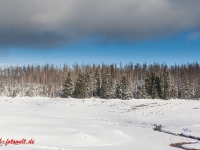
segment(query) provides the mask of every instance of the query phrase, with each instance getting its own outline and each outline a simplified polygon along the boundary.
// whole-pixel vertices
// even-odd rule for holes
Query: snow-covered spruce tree
[[[147,98],[151,98],[152,90],[152,83],[151,74],[149,73],[147,73],[147,77],[145,79],[145,87],[147,95]]]
[[[73,83],[70,72],[68,72],[68,74],[65,81],[64,80],[62,95],[63,98],[67,98],[72,97],[73,89],[74,91]]]
[[[2,96],[4,94],[5,90],[5,89],[1,81],[0,86],[0,96]]]
[[[115,72],[116,68],[116,63],[114,67],[113,63],[110,67],[111,81],[111,93],[113,98],[117,98],[117,86],[118,88],[117,84],[116,79],[115,80],[116,76],[116,70]]]
[[[155,99],[159,98],[168,100],[170,97],[170,74],[168,70],[167,72],[166,68],[163,73],[161,73],[159,77],[156,73],[152,72],[147,74],[147,76],[145,80],[145,86],[146,92],[148,96],[148,98],[152,98]]]
[[[189,99],[190,97],[190,93],[189,84],[188,77],[184,74],[183,73],[183,78],[180,92],[180,95],[179,95],[181,99]]]
[[[115,81],[115,79],[111,78],[111,94],[112,98],[117,98],[117,85]]]
[[[153,76],[155,81],[154,80],[155,84],[155,89],[154,89],[152,98],[157,98],[155,97],[167,100],[170,99],[170,93],[171,95],[170,91],[171,85],[170,86],[171,81],[170,83],[171,78],[170,73],[167,69],[166,67],[162,73],[160,73],[160,76],[157,76],[156,74]],[[158,96],[157,94],[158,92]]]
[[[16,90],[13,90],[12,97],[13,98],[17,96],[17,94]]]
[[[84,77],[81,73],[76,80],[75,91],[75,98],[81,98],[82,99],[86,97],[85,94],[85,89],[86,85],[85,87]]]
[[[200,86],[197,86],[195,89],[195,99],[199,100],[200,98]]]
[[[85,85],[85,98],[91,98],[93,95],[94,89],[95,91],[94,82],[94,77],[93,73],[89,72],[91,73],[86,73],[84,76],[83,81],[84,81],[83,85]]]
[[[140,83],[142,84],[138,86],[136,96],[137,99],[146,99],[147,97],[145,86],[145,84],[144,83]]]
[[[111,75],[109,74],[104,74],[103,76],[101,88],[101,97],[107,99],[111,99],[112,98],[112,94],[111,89],[112,88],[111,81]]]
[[[170,83],[171,77],[170,72],[166,69],[165,68],[163,75],[164,73],[164,95],[163,99],[167,100],[170,99]]]
[[[173,84],[171,88],[170,94],[170,98],[176,99],[177,97],[178,99],[178,88],[176,84]]]
[[[160,76],[160,88],[159,97],[162,99],[164,99],[165,83],[165,78],[163,73],[161,73]]]
[[[86,75],[80,74],[78,77],[76,81],[75,90],[75,97],[78,98],[84,99],[85,98],[91,98],[93,95],[93,75],[89,73],[84,74]]]
[[[103,74],[101,89],[101,97],[107,99],[117,98],[116,97],[117,94],[116,89],[116,84],[112,76],[113,75],[111,75],[109,70],[107,70],[107,72]]]
[[[142,86],[137,86],[136,98],[138,99],[142,99]]]
[[[93,96],[95,97],[99,97],[100,95],[100,77],[98,69],[96,69],[94,75],[94,85]]]
[[[190,90],[190,98],[194,100],[195,98],[195,87],[191,87]]]
[[[145,84],[142,84],[141,89],[141,94],[143,99],[146,99],[147,97],[145,86]]]
[[[112,79],[116,78],[115,77],[115,69],[113,64],[111,65],[110,65],[109,69],[110,67],[110,74]]]
[[[129,79],[125,77],[122,77],[121,83],[122,95],[122,99],[124,100],[128,100],[133,98],[132,89],[131,83]]]
[[[155,74],[156,75],[152,77],[154,77],[152,83],[153,84],[152,87],[152,98],[154,99],[158,99],[159,98],[160,88],[160,82],[159,77]]]
[[[117,84],[116,86],[117,94],[117,98],[122,99],[122,89],[120,84]]]
[[[148,96],[148,98],[157,98],[159,93],[158,90],[159,92],[158,85],[160,83],[156,83],[158,82],[157,79],[157,75],[153,72],[147,74],[147,78],[145,80],[145,86],[146,92]]]

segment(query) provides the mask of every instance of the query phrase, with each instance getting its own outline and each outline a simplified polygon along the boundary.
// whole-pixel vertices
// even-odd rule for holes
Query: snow
[[[135,100],[121,100],[115,99],[109,100],[97,99],[93,98],[89,99],[69,99],[33,97],[35,98],[23,97],[10,98],[8,97],[0,97],[0,138],[5,141],[8,139],[20,140],[24,138],[28,140],[32,139],[36,142],[33,144],[8,145],[2,144],[1,149],[10,150],[62,150],[99,150],[103,149],[110,150],[119,150],[123,149],[130,150],[134,149],[141,150],[148,149],[161,150],[178,149],[168,145],[177,142],[192,142],[197,140],[172,135],[152,130],[155,124],[163,126],[162,130],[178,133],[183,133],[189,135],[200,137],[200,101],[186,100],[153,100],[147,99]],[[193,144],[184,145],[185,147],[196,148],[200,148],[200,142]]]

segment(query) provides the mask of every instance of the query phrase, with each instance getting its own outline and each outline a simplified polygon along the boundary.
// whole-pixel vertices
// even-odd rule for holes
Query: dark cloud
[[[115,39],[118,40],[128,40],[137,41],[164,37],[175,34],[184,30],[193,30],[193,32],[199,32],[200,22],[199,16],[200,12],[199,8],[200,4],[200,0],[118,0],[42,0],[19,0],[15,1],[11,0],[0,0],[0,47],[14,46],[37,47],[46,47],[64,44],[71,41],[76,41],[85,38],[101,37],[102,39],[111,40]]]

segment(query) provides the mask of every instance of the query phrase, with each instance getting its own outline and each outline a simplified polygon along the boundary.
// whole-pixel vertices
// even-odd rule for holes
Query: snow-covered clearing
[[[128,101],[120,100],[84,99],[85,100],[52,98],[14,98],[0,97],[0,138],[5,141],[8,139],[20,140],[24,138],[28,140],[31,139],[35,140],[34,144],[7,145],[3,144],[0,148],[4,150],[77,150],[131,150],[135,149],[140,150],[163,150],[178,149],[178,148],[169,146],[169,144],[177,142],[191,142],[197,140],[172,135],[152,130],[155,124],[162,125],[164,130],[176,133],[182,133],[200,137],[200,101],[184,100],[126,100]],[[200,149],[200,140],[198,143],[185,145],[183,146]]]

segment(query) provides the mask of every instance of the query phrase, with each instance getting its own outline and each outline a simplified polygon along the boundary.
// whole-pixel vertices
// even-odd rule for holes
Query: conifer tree
[[[111,97],[113,98],[117,98],[117,84],[115,80],[116,75],[115,72],[115,68],[113,64],[110,66],[110,72],[111,78],[110,82],[111,88]]]
[[[183,99],[188,99],[190,94],[188,85],[189,83],[187,76],[184,74],[182,75],[185,77],[183,77],[181,89],[180,94],[180,98]]]
[[[137,88],[136,97],[138,99],[142,99],[142,86],[138,86]]]
[[[109,74],[104,74],[103,76],[101,90],[101,97],[107,99],[108,99],[112,98],[112,94],[111,89],[112,89],[111,80],[111,75]]]
[[[1,81],[0,86],[0,96],[4,93],[5,89]]]
[[[144,82],[143,84],[142,82],[141,86],[138,86],[137,97],[135,98],[140,99],[146,99],[147,97],[145,86]]]
[[[86,86],[84,81],[84,77],[81,73],[76,80],[75,91],[75,97],[77,98],[81,98],[82,99],[86,97],[86,94],[85,96],[86,92],[85,93],[86,89]]]
[[[168,70],[164,70],[164,95],[163,99],[167,100],[171,97],[169,97],[170,93],[170,78],[171,78],[170,74]]]
[[[159,78],[157,76],[154,72],[149,73],[147,74],[147,78],[145,80],[145,86],[146,92],[149,98],[158,98],[158,93],[159,95],[158,91],[159,91],[158,89],[159,85],[158,87],[159,82]]]
[[[63,98],[67,98],[72,97],[73,89],[73,82],[71,76],[69,71],[66,79],[63,85],[63,89],[62,96]]]
[[[122,91],[122,99],[124,100],[128,100],[133,98],[132,90],[131,83],[129,79],[125,77],[122,77],[121,85]]]
[[[110,67],[110,72],[112,80],[113,79],[115,78],[115,71],[113,63]]]
[[[200,98],[200,86],[199,86],[195,88],[195,99],[199,100]]]
[[[13,90],[12,97],[13,98],[17,96],[17,94],[16,90]]]
[[[159,97],[162,99],[164,99],[165,85],[165,78],[163,73],[161,73],[160,76],[160,88]]]
[[[100,95],[100,76],[98,70],[98,69],[95,70],[94,79],[94,85],[93,96],[95,97],[99,97]]]
[[[158,99],[159,97],[160,86],[160,82],[159,77],[155,74],[153,77],[152,85],[153,83],[152,88],[152,98],[154,99]]]
[[[181,87],[178,91],[178,98],[181,99],[182,99],[182,92],[181,94],[182,89]]]
[[[94,89],[95,91],[94,82],[94,77],[93,73],[86,73],[83,77],[83,83],[84,81],[83,85],[85,86],[85,98],[91,98],[93,95]]]
[[[191,92],[190,90],[191,94],[190,98],[194,100],[195,98],[196,100],[196,88],[195,87],[191,88]]]
[[[101,97],[107,99],[116,98],[117,96],[116,84],[112,75],[111,75],[109,70],[107,69],[106,73],[103,75],[101,90]]]
[[[122,92],[121,85],[119,84],[117,84],[117,89],[116,87],[117,93],[117,98],[122,99]]]
[[[170,98],[176,99],[177,97],[178,99],[178,89],[177,85],[173,84],[175,85],[172,85],[170,93]]]
[[[147,73],[147,77],[145,79],[145,87],[147,95],[147,98],[151,98],[151,92],[152,94],[151,89],[152,85],[151,80],[151,74],[149,73]]]
[[[142,84],[141,89],[141,93],[142,97],[140,98],[146,99],[147,97],[146,93],[145,84]]]
[[[75,97],[78,98],[91,98],[93,96],[94,86],[94,78],[92,73],[85,73],[87,74],[82,75],[84,74],[80,74],[77,79],[76,81],[75,92]]]
[[[84,96],[85,94],[84,98],[89,98],[91,96],[92,98],[92,89],[93,87],[90,74],[88,73],[84,74],[83,73],[82,85],[83,85],[85,90],[84,91]]]
[[[111,75],[111,80],[110,84],[111,90],[111,97],[113,98],[117,98],[117,85],[115,81],[116,80],[112,78],[112,77]]]

